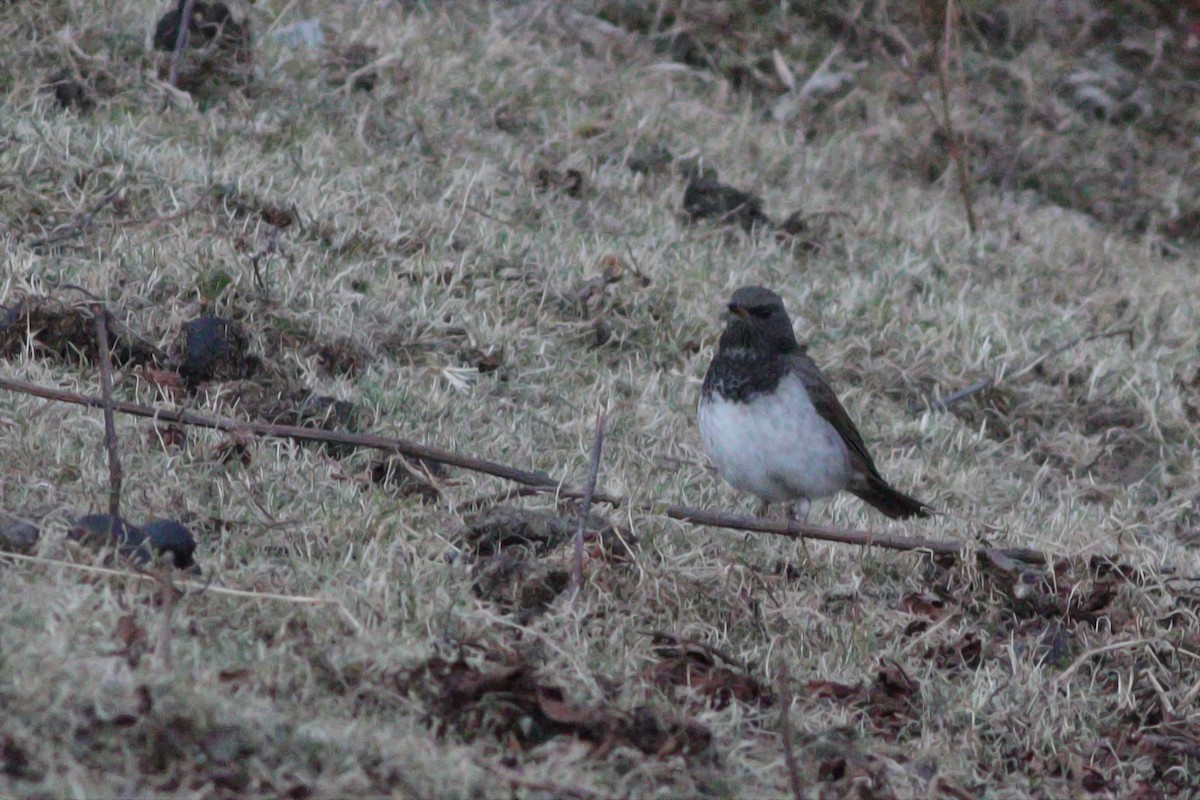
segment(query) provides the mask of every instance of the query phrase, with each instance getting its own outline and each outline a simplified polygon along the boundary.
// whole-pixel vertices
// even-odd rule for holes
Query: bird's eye
[[[761,306],[750,309],[751,316],[761,319],[765,319],[771,316],[771,308]]]

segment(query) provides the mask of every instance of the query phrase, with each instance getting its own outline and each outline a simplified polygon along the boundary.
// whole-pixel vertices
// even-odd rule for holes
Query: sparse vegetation
[[[1189,798],[1200,792],[1200,527],[1197,274],[1200,222],[1197,9],[1164,2],[957,3],[957,48],[943,75],[953,131],[936,116],[942,46],[916,4],[712,1],[228,3],[237,36],[211,3],[169,86],[171,54],[153,46],[166,2],[0,2],[0,371],[9,378],[101,395],[95,312],[104,303],[115,399],[247,420],[403,437],[584,486],[599,410],[607,411],[594,507],[431,461],[116,415],[123,518],[138,527],[105,550],[81,546],[78,520],[110,509],[102,413],[14,392],[0,392],[0,796],[428,797]],[[753,282],[777,288],[889,478],[947,513],[933,520],[894,526],[848,497],[816,507],[813,522],[978,544],[978,558],[960,560],[691,526],[654,511],[669,503],[747,512],[752,506],[706,470],[693,418],[696,395],[731,288]],[[969,235],[952,154],[965,147],[978,232]],[[194,534],[196,575],[147,553]],[[568,589],[579,519],[586,534],[582,591]],[[1014,557],[1019,547],[1045,554],[1045,565]]]

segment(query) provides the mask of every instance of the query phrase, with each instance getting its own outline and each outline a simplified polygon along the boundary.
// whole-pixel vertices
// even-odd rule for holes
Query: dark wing
[[[890,518],[929,517],[930,508],[923,503],[894,489],[882,478],[867,450],[860,434],[817,366],[803,351],[788,356],[789,368],[800,377],[818,414],[833,426],[847,446],[852,469],[861,475],[861,483],[851,482],[847,489]]]
[[[848,447],[852,467],[866,477],[883,480],[866,448],[861,435],[817,366],[807,354],[802,351],[788,356],[789,368],[801,379],[818,414],[831,424]]]

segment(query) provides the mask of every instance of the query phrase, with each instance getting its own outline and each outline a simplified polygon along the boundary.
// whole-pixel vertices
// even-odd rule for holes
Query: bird
[[[698,421],[704,449],[721,477],[736,489],[759,497],[758,516],[766,516],[771,504],[788,503],[788,519],[806,520],[812,501],[847,490],[887,516],[896,519],[930,516],[931,507],[893,488],[879,472],[859,432],[826,379],[797,338],[781,297],[760,285],[737,289],[728,304],[727,323],[704,378],[698,406]]]

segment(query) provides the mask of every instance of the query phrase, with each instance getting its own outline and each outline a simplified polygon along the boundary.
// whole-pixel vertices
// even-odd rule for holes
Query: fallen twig
[[[587,490],[569,489],[545,474],[526,471],[483,459],[461,455],[397,438],[330,431],[320,429],[207,417],[190,411],[161,409],[125,401],[112,401],[113,410],[137,416],[218,430],[378,449],[491,475],[565,498],[587,498]],[[774,534],[796,539],[810,539],[904,551],[924,551],[936,555],[962,557],[969,555],[966,544],[864,530],[847,530],[800,523],[794,520],[781,522],[677,505],[642,503],[633,508],[640,513],[660,515],[695,525]],[[103,409],[104,402],[101,398],[0,377],[0,388],[57,401]],[[603,502],[616,507],[627,504],[628,498],[592,491],[590,502]],[[1036,551],[1020,550],[1018,558],[1030,564],[1046,564],[1046,556]]]
[[[108,311],[102,304],[96,304],[93,309],[97,341],[97,358],[100,368],[104,425],[105,429],[104,442],[107,453],[107,461],[109,477],[109,495],[108,512],[114,520],[120,517],[120,509],[123,475],[113,412],[111,365],[108,336]]]
[[[1052,682],[1055,687],[1062,686],[1082,665],[1098,655],[1118,650],[1138,647],[1148,644],[1159,644],[1162,640],[1152,637],[1147,637],[1114,642],[1086,651],[1079,656],[1063,671],[1053,678]]]
[[[978,225],[973,203],[971,178],[967,162],[967,149],[959,139],[951,113],[949,96],[950,92],[948,75],[950,67],[952,35],[954,30],[955,14],[953,0],[946,0],[944,10],[944,25],[940,56],[937,60],[937,72],[942,110],[942,127],[949,143],[950,154],[956,166],[959,189],[968,223],[969,231],[973,236],[977,231]]]
[[[906,75],[917,89],[916,95],[933,123],[947,140],[950,158],[955,164],[959,189],[970,233],[974,235],[977,229],[977,220],[974,209],[967,155],[954,126],[950,105],[949,68],[954,19],[952,0],[945,0],[944,6],[937,0],[918,4],[929,33],[940,37],[940,52],[935,59],[941,110],[939,116],[918,86],[923,75],[911,66],[918,60],[914,49],[896,29],[890,30],[875,26],[866,27],[866,32],[886,42],[878,51],[896,70]],[[854,17],[830,12],[855,30],[862,30],[857,13]],[[904,53],[903,60],[896,60],[889,51],[889,46]]]
[[[602,409],[597,413],[588,479],[584,489],[584,494],[580,504],[578,524],[574,540],[574,551],[572,564],[571,585],[573,598],[577,601],[582,585],[582,570],[584,550],[584,536],[598,477],[605,430],[606,412]]]
[[[789,716],[790,708],[793,698],[789,678],[785,672],[779,680],[780,710],[779,725],[785,763],[787,768],[790,786],[795,800],[802,800],[803,796],[804,784],[794,750]]]
[[[1005,377],[1002,369],[998,376],[982,379],[955,391],[944,397],[933,400],[928,406],[929,410],[940,411],[946,410],[951,406],[977,393],[991,389],[998,385],[1003,377],[1012,380],[1024,376],[1049,359],[1081,344],[1100,339],[1124,336],[1128,338],[1130,349],[1134,347],[1134,329],[1126,327],[1078,337],[1040,355],[1019,370]],[[926,407],[922,405],[911,408],[912,413],[920,413]]]
[[[751,666],[726,651],[709,644],[675,634],[656,630],[638,630],[638,634],[650,637],[654,640],[656,645],[670,644],[679,647],[694,647],[716,657],[727,664],[747,673],[751,671]]]
[[[1134,330],[1128,326],[1075,338],[1041,355],[1017,372],[1012,374],[1009,378],[1016,378],[1021,377],[1030,372],[1047,360],[1053,357],[1084,343],[1106,338],[1112,338],[1122,336],[1126,337],[1130,348],[1134,348]]]
[[[927,551],[934,555],[963,556],[967,547],[961,543],[903,536],[866,530],[847,530],[802,523],[795,520],[778,521],[693,508],[679,505],[668,505],[658,510],[668,517],[696,525],[766,533],[797,539],[813,539],[862,546],[907,551]]]
[[[390,53],[376,59],[354,70],[347,75],[339,90],[343,94],[349,94],[359,79],[401,60],[402,56],[400,53]]]
[[[931,410],[943,411],[948,409],[953,405],[977,393],[988,390],[994,386],[995,382],[993,378],[985,378],[953,392],[945,397],[933,401],[929,406]]]
[[[175,587],[191,589],[200,594],[213,594],[250,599],[284,602],[305,605],[325,605],[334,606],[360,634],[364,631],[363,627],[344,605],[341,600],[316,596],[289,595],[274,593],[245,590],[216,586],[209,583],[188,580],[174,582]],[[130,578],[142,581],[161,582],[161,578],[148,571],[133,572],[35,556],[24,555],[6,551],[0,551],[0,559],[7,559],[67,568],[73,570],[108,576]]]
[[[118,189],[103,196],[91,209],[79,216],[76,220],[46,237],[32,241],[29,245],[30,248],[38,248],[60,243],[79,235],[91,225],[95,217],[101,210],[120,196],[122,190]]]
[[[158,217],[151,217],[122,220],[119,224],[121,228],[144,226],[155,226],[183,219],[196,211],[209,199],[207,195],[203,195],[189,206],[169,215]]]
[[[249,256],[253,271],[254,283],[259,292],[266,296],[267,290],[265,279],[260,269],[260,263],[263,259],[276,253],[278,249],[281,228],[275,226],[271,226],[267,242],[259,251]]]
[[[578,498],[583,496],[583,491],[563,488],[560,482],[543,473],[530,472],[484,459],[467,456],[393,437],[350,433],[311,428],[206,416],[192,411],[162,409],[126,401],[114,401],[112,407],[117,412],[158,420],[223,431],[245,433],[303,441],[330,443],[396,452],[404,456],[448,465],[501,478],[556,494],[561,497]],[[103,398],[0,377],[0,388],[59,402],[64,402],[94,408],[104,408]],[[617,506],[625,500],[605,493],[594,493],[591,500]]]

